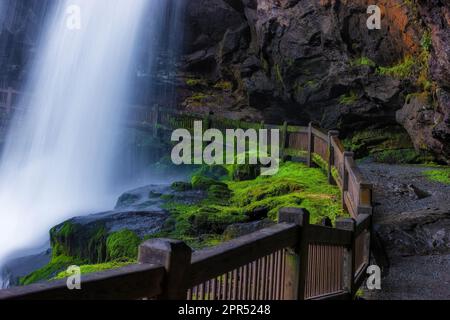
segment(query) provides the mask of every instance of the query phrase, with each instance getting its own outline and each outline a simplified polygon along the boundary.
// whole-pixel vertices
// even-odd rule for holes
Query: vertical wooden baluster
[[[282,253],[281,262],[281,296],[283,300],[285,299],[286,295],[285,287],[286,277],[285,275],[286,271],[286,249],[283,249]]]
[[[235,269],[232,273],[232,278],[231,283],[232,287],[231,298],[233,301],[237,300],[237,289],[238,291],[237,284],[238,286],[237,280],[238,276],[237,269]]]
[[[248,264],[242,267],[242,287],[240,300],[247,300],[246,297],[248,289]]]
[[[272,253],[270,256],[269,261],[269,294],[268,299],[270,300],[274,300],[274,259],[274,254],[276,253]]]
[[[259,298],[259,300],[264,300],[265,284],[265,258],[264,256],[261,260],[261,264],[260,281],[260,291],[258,296]]]
[[[279,288],[280,284],[279,273],[279,251],[278,251],[274,254],[275,268],[274,284],[275,288],[274,293],[274,300],[279,300]]]
[[[211,280],[211,295],[210,300],[216,300],[216,286],[217,278],[215,278]]]
[[[228,298],[228,273],[225,273],[223,281],[224,281],[223,286],[223,299],[221,300],[227,300]]]
[[[192,300],[192,289],[189,289],[187,293],[187,299],[188,301]]]
[[[203,283],[199,285],[198,296],[198,300],[204,300],[204,285]]]
[[[192,289],[193,292],[193,294],[192,299],[195,300],[193,301],[198,300],[198,287],[196,286]]]
[[[258,283],[259,279],[259,259],[255,261],[253,271],[253,280],[252,297],[253,295],[252,300],[258,300],[258,293],[259,287]]]

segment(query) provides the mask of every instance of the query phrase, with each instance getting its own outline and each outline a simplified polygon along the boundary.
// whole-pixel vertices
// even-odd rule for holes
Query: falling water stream
[[[33,94],[19,103],[27,110],[24,116],[16,118],[11,127],[4,149],[0,165],[0,263],[14,250],[39,246],[47,240],[49,228],[72,216],[110,209],[116,199],[117,191],[114,174],[120,170],[115,159],[119,146],[122,125],[121,120],[126,116],[128,95],[130,91],[130,77],[135,70],[133,62],[139,42],[140,26],[144,14],[159,18],[164,9],[165,1],[157,0],[62,0],[54,2],[54,7],[48,17],[33,68],[24,90]],[[81,18],[81,28],[74,27],[73,13],[77,14],[77,7]],[[160,30],[151,30],[155,34]]]

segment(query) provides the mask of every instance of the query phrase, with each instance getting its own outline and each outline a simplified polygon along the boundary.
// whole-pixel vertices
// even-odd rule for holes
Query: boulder
[[[430,255],[443,254],[450,254],[450,208],[433,208],[431,209],[423,209],[415,211],[410,211],[399,214],[385,216],[377,222],[375,230],[379,235],[390,258],[398,256]]]

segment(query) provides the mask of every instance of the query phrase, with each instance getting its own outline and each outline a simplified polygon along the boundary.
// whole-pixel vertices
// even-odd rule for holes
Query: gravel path
[[[370,292],[364,289],[364,298],[373,300],[422,299],[430,300],[437,299],[450,299],[450,186],[428,180],[423,174],[429,167],[406,165],[391,165],[381,164],[365,161],[359,165],[365,175],[374,185],[374,218],[375,226],[386,248],[390,263],[389,272],[383,271],[382,290]],[[440,218],[434,220],[435,215]]]

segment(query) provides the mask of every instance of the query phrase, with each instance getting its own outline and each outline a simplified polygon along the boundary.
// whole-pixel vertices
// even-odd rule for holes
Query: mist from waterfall
[[[32,93],[31,98],[25,98],[19,104],[27,110],[23,117],[17,116],[11,127],[4,149],[0,165],[0,265],[8,254],[16,250],[40,245],[47,240],[49,228],[72,216],[86,214],[113,208],[118,192],[115,175],[121,170],[116,159],[122,134],[123,120],[126,116],[132,76],[136,71],[134,61],[141,35],[140,28],[145,14],[150,19],[159,20],[166,9],[166,1],[158,0],[56,0],[47,20],[31,75],[23,91]],[[81,30],[69,28],[68,21],[76,9],[73,5],[80,6]],[[155,35],[161,32],[156,24],[152,24],[153,28],[150,32]]]

